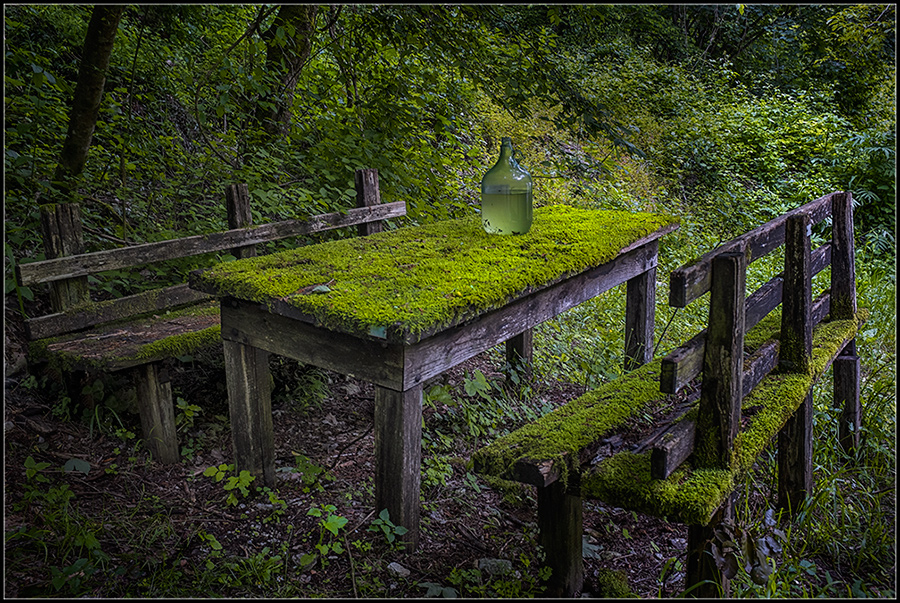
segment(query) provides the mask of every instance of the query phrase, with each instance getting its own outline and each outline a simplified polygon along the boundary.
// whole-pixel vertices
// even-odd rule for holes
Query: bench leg
[[[812,493],[813,481],[813,467],[812,463],[813,441],[813,397],[811,391],[778,434],[778,508],[787,510],[789,514],[797,513],[806,497]]]
[[[153,457],[162,463],[167,464],[178,462],[179,458],[171,385],[166,371],[160,368],[159,363],[149,363],[135,368],[137,400],[144,440]]]
[[[582,589],[584,568],[582,547],[583,523],[582,497],[569,494],[561,483],[558,481],[545,487],[537,487],[539,541],[546,555],[546,564],[552,569],[552,573],[546,585],[547,589],[544,594],[548,597],[572,597]]]
[[[843,405],[839,428],[839,442],[844,451],[850,453],[856,450],[859,445],[859,433],[862,417],[862,411],[860,397],[860,359],[856,354],[856,342],[852,339],[833,362],[833,375],[834,405]]]
[[[375,385],[375,392],[375,496],[376,514],[386,508],[394,525],[406,527],[408,531],[403,537],[408,553],[418,546],[419,536],[421,461],[422,418],[423,390],[421,384],[403,392]]]
[[[271,377],[268,362],[269,352],[255,347],[227,340],[223,340],[230,419],[236,471],[247,470],[262,481],[262,485],[271,487],[275,486],[274,445],[274,434],[271,404]]]
[[[631,371],[652,360],[654,343],[655,299],[656,285],[656,268],[653,268],[627,281],[626,290],[625,347],[625,371]]]
[[[710,546],[715,539],[715,531],[717,526],[724,521],[732,521],[734,515],[733,496],[729,496],[707,525],[688,525],[688,541],[685,588],[686,596],[697,598],[711,598],[716,599],[730,596],[730,580],[721,572],[712,554]]]

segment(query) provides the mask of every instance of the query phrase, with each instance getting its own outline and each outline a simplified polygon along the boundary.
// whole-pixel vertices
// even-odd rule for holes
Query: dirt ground
[[[166,466],[150,461],[146,451],[85,420],[59,420],[52,411],[58,400],[50,399],[45,388],[34,387],[22,360],[22,329],[7,305],[4,418],[5,486],[4,508],[6,531],[43,524],[40,517],[23,510],[22,499],[26,489],[26,458],[51,464],[46,474],[53,484],[67,484],[74,494],[72,503],[81,515],[96,521],[100,549],[115,559],[120,571],[97,585],[89,596],[141,596],[137,585],[152,578],[150,568],[171,565],[201,568],[205,557],[219,562],[205,535],[212,535],[222,546],[222,555],[244,557],[282,553],[288,558],[283,577],[312,597],[423,597],[430,583],[465,591],[449,579],[454,569],[471,570],[491,559],[508,560],[516,571],[536,576],[535,565],[526,570],[522,559],[538,560],[535,491],[529,486],[496,491],[465,468],[472,447],[444,459],[453,469],[445,484],[435,483],[423,487],[422,530],[419,549],[410,554],[391,549],[381,535],[367,530],[377,517],[373,492],[373,393],[371,385],[327,372],[327,394],[320,404],[298,410],[283,396],[273,401],[278,482],[274,492],[286,505],[282,512],[263,495],[239,497],[238,505],[228,505],[222,483],[202,474],[208,467],[232,461],[222,366],[173,362],[169,370],[176,396],[203,408],[193,426],[180,434],[180,444],[195,449],[177,464]],[[633,593],[641,597],[673,596],[683,588],[687,527],[585,500],[584,522],[587,539],[583,596],[603,596],[603,570],[622,570]],[[22,539],[6,545],[5,597],[54,595],[50,580],[53,560],[19,555]],[[313,550],[322,529],[308,510],[334,504],[335,514],[348,520],[341,530],[347,550],[309,568],[302,565],[301,556]],[[502,378],[486,353],[442,376],[440,382],[461,391],[463,378],[478,368],[490,379]],[[565,383],[535,384],[539,401],[556,406],[580,392],[579,386]],[[301,462],[327,469],[315,483],[310,476],[316,471],[287,471]],[[440,406],[425,408],[425,433],[440,420]],[[141,436],[137,414],[119,413],[125,428]],[[71,458],[89,463],[89,472],[60,470]],[[195,596],[227,596],[236,591],[224,590]],[[670,568],[662,584],[659,579],[666,562]],[[249,596],[274,596],[262,589]]]

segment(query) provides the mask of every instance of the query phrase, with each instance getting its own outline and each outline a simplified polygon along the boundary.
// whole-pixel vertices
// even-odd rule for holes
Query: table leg
[[[630,371],[652,360],[654,344],[654,335],[656,279],[656,269],[655,267],[627,281],[626,302],[625,348],[625,370]]]
[[[268,363],[268,352],[255,347],[223,339],[230,420],[236,471],[247,470],[262,481],[262,485],[273,487],[275,483],[274,450],[274,435],[271,405],[271,378]]]
[[[409,529],[403,537],[408,552],[416,548],[419,538],[421,454],[423,388],[420,384],[406,391],[402,392],[379,386],[375,386],[375,494],[376,514],[386,507],[390,515],[390,520],[396,525]]]
[[[506,360],[510,369],[515,368],[520,368],[524,371],[522,375],[525,380],[530,380],[532,370],[533,354],[533,329],[527,329],[522,333],[513,337],[506,341]],[[507,381],[509,381],[509,374],[507,374]]]

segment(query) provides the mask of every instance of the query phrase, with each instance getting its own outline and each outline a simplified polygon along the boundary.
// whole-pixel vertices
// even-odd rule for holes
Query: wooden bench
[[[356,171],[357,207],[344,212],[317,215],[305,220],[289,220],[252,226],[249,192],[245,183],[226,187],[229,230],[225,231],[83,254],[80,209],[76,203],[41,206],[43,235],[47,260],[16,265],[17,280],[22,287],[49,282],[53,313],[25,320],[30,363],[51,363],[72,382],[72,375],[129,370],[134,374],[143,438],[154,458],[166,464],[179,460],[171,386],[162,362],[210,346],[221,345],[219,304],[212,296],[190,289],[186,283],[152,290],[117,299],[96,302],[91,299],[87,276],[105,271],[136,267],[151,263],[218,252],[230,252],[238,258],[256,256],[258,244],[357,224],[360,236],[381,230],[383,220],[406,215],[405,202],[381,204],[377,169]]]
[[[729,584],[710,554],[716,525],[731,518],[733,494],[766,446],[778,434],[779,507],[795,512],[812,488],[812,386],[833,365],[835,404],[844,403],[839,440],[846,450],[857,446],[860,421],[859,366],[854,339],[867,312],[856,307],[851,194],[839,192],[817,199],[723,245],[670,274],[670,306],[684,307],[710,292],[708,327],[664,358],[657,358],[571,401],[477,451],[473,459],[476,473],[537,486],[539,539],[553,572],[548,585],[550,596],[573,596],[583,585],[582,532],[582,498],[587,498],[688,525],[686,589],[694,596],[718,597],[728,593]],[[785,253],[784,271],[745,298],[747,265],[782,245]],[[832,216],[832,240],[811,251],[811,225]],[[813,301],[812,276],[831,265],[831,287]]]

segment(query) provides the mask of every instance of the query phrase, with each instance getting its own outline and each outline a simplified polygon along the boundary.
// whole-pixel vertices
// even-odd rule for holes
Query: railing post
[[[73,203],[59,203],[40,206],[42,237],[47,260],[65,256],[84,254],[82,226],[80,215],[80,205]],[[54,311],[61,312],[90,300],[87,277],[76,277],[50,283],[51,303]]]
[[[857,300],[855,282],[855,259],[853,214],[851,193],[845,192],[832,196],[832,247],[831,302],[830,312],[832,320],[848,320],[855,316],[857,309]],[[844,451],[851,452],[858,447],[862,413],[860,398],[860,360],[856,353],[856,339],[847,344],[833,363],[834,406],[843,405],[839,426],[839,441]]]
[[[779,364],[780,370],[800,373],[809,371],[812,347],[812,329],[810,313],[812,304],[810,260],[811,225],[807,215],[799,214],[788,219],[785,231],[785,258]],[[778,507],[795,513],[812,489],[812,438],[813,410],[812,395],[811,391],[779,433],[778,446],[778,464],[779,480]]]
[[[250,197],[247,183],[229,184],[225,190],[227,216],[229,229],[235,229],[244,228],[252,225],[252,217]],[[232,249],[233,255],[239,259],[257,256],[256,245],[248,245]]]
[[[709,321],[704,353],[701,396],[698,411],[696,445],[694,454],[697,466],[727,469],[731,467],[734,441],[739,428],[742,393],[745,287],[746,260],[743,251],[722,253],[712,261],[712,283],[710,292]]]
[[[377,169],[358,169],[355,173],[356,203],[357,207],[367,207],[381,204],[378,173]],[[358,235],[364,236],[382,231],[382,224],[379,220],[378,222],[368,222],[358,225]]]
[[[712,260],[708,329],[704,350],[702,381],[695,440],[694,459],[696,467],[730,469],[733,461],[733,448],[740,424],[741,414],[745,312],[746,260],[744,251],[722,252]],[[729,498],[706,525],[690,525],[688,531],[688,550],[686,585],[692,597],[726,597],[730,587],[729,581],[714,562],[711,547],[716,528],[721,522],[732,518],[732,506]]]

